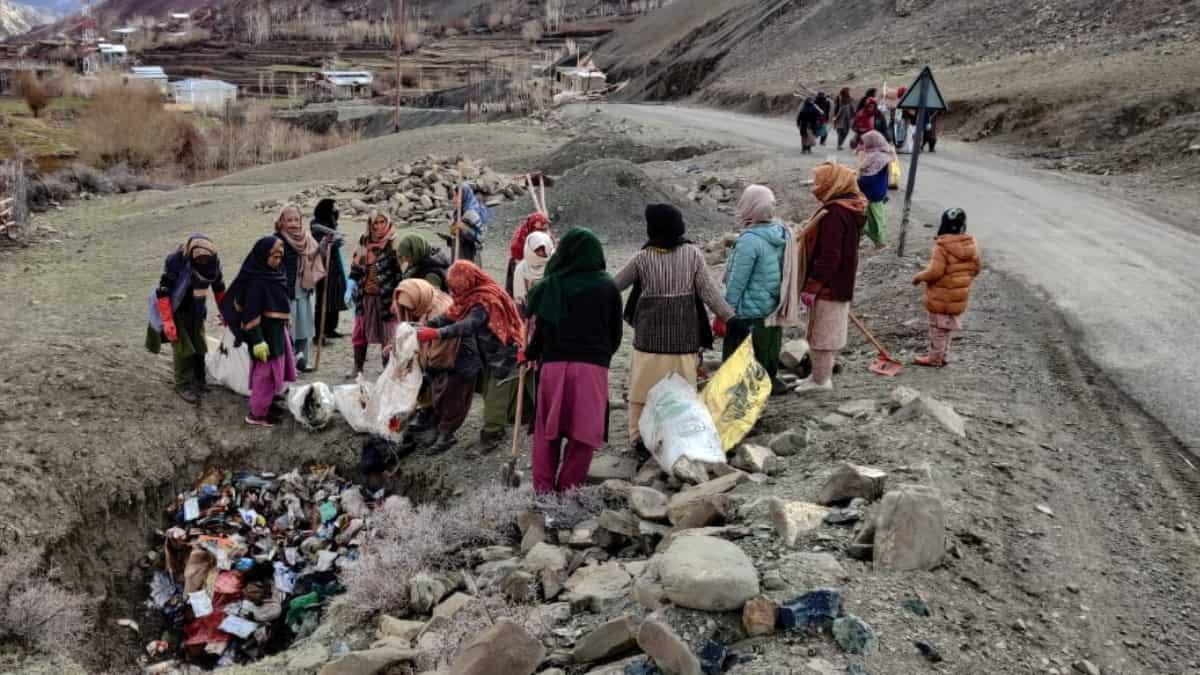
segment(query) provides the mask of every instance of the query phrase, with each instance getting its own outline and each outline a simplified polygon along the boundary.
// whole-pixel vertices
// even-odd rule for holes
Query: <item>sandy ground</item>
[[[977,282],[967,328],[956,340],[954,365],[937,373],[908,368],[897,382],[867,373],[872,351],[853,335],[836,392],[826,399],[774,398],[755,434],[769,434],[821,418],[842,401],[884,397],[900,382],[950,401],[968,418],[968,438],[958,442],[929,425],[897,425],[883,419],[815,431],[811,451],[787,460],[785,473],[753,496],[809,496],[835,460],[883,465],[900,479],[930,482],[946,493],[957,555],[933,573],[889,576],[848,560],[850,608],[868,618],[881,634],[881,652],[867,661],[871,673],[1030,673],[1089,657],[1108,673],[1199,672],[1190,646],[1200,642],[1195,616],[1200,544],[1193,526],[1200,485],[1193,455],[1111,383],[1087,325],[1076,325],[1069,306],[1047,302],[1024,282],[1041,283],[1019,264],[1035,252],[1008,247],[994,218],[971,219],[991,268]],[[110,198],[58,212],[45,221],[59,230],[58,241],[0,253],[0,284],[9,299],[0,308],[0,453],[0,549],[45,546],[67,584],[108,598],[88,671],[126,672],[142,642],[109,622],[138,611],[145,580],[135,561],[150,547],[162,503],[206,464],[280,470],[304,461],[333,462],[352,471],[362,442],[339,425],[317,435],[288,423],[268,433],[241,425],[245,401],[218,391],[196,410],[171,394],[169,359],[144,352],[145,296],[157,278],[163,256],[197,228],[215,236],[232,274],[251,241],[269,230],[270,217],[254,211],[254,201],[285,198],[299,189],[357,175],[422,155],[468,153],[506,171],[527,170],[566,138],[523,126],[440,127],[383,138],[173,192]],[[793,138],[764,121],[777,146],[728,133],[740,118],[723,117],[719,134],[705,112],[612,108],[624,133],[671,146],[678,135],[700,142],[714,137],[733,148],[685,160],[642,165],[648,175],[684,190],[698,171],[773,183],[788,217],[803,217],[813,206],[800,182],[819,157],[802,158],[787,145]],[[929,162],[918,206],[925,219],[950,196],[983,213],[1039,212],[1028,187],[1061,179],[1003,162],[973,169],[940,157]],[[864,258],[856,307],[895,353],[907,358],[924,348],[924,313],[907,280],[919,263],[885,254]],[[495,475],[502,458],[480,460],[466,443],[442,458],[408,458],[394,487],[421,499],[448,499]],[[828,642],[789,638],[762,644],[758,661],[735,672],[765,673],[768,666],[791,667],[805,654],[844,660]],[[1066,256],[1054,263],[1097,276],[1078,279],[1076,294],[1103,283],[1103,247],[1094,224],[1075,264]],[[1006,198],[968,192],[955,171],[1023,181]],[[333,342],[322,362],[321,380],[338,381],[350,365],[349,345]],[[935,617],[918,623],[897,609],[899,597],[920,592],[935,608]],[[948,658],[940,667],[923,663],[910,645],[917,638],[934,640]],[[612,395],[619,399],[627,366],[628,344],[613,363]],[[617,412],[607,453],[625,448],[625,415]],[[626,243],[607,252],[611,268],[622,264],[637,248]],[[914,252],[928,251],[931,231],[918,226],[911,231]],[[503,211],[494,236],[504,242],[513,217]],[[484,262],[496,274],[502,263],[493,246]],[[1141,273],[1166,273],[1169,256]],[[1035,513],[1034,504],[1049,505],[1054,519]],[[1061,212],[1040,215],[1043,232]],[[475,411],[463,438],[478,428]],[[653,114],[667,115],[668,135]]]

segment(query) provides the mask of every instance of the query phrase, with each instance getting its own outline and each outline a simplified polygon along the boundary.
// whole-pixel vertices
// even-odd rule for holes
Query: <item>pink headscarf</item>
[[[864,154],[859,170],[859,176],[873,176],[889,165],[892,159],[892,149],[888,141],[880,132],[872,130],[861,136],[861,147]]]
[[[767,187],[755,184],[746,188],[738,203],[738,214],[741,225],[746,228],[756,223],[770,222],[774,219],[776,201],[773,192]]]
[[[275,223],[275,229],[279,236],[298,253],[300,259],[298,272],[301,288],[305,290],[313,290],[317,282],[326,276],[325,266],[320,256],[320,247],[308,228],[304,227],[302,219],[298,228],[290,229],[283,225],[284,216],[288,210],[295,209],[299,215],[301,212],[298,205],[289,202],[280,210]]]

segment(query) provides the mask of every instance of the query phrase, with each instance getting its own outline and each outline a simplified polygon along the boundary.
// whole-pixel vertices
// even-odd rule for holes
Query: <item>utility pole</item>
[[[406,25],[404,0],[397,0],[396,35],[394,39],[395,53],[395,66],[394,131],[399,132],[401,127],[400,120],[401,92],[402,85],[401,68],[401,57],[406,31]]]

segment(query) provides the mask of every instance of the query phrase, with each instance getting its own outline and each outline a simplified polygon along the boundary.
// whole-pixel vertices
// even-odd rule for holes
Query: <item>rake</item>
[[[871,372],[888,377],[895,377],[902,371],[903,365],[891,356],[888,352],[871,333],[860,319],[851,311],[849,315],[856,326],[866,338],[878,351],[878,357],[869,368]]]

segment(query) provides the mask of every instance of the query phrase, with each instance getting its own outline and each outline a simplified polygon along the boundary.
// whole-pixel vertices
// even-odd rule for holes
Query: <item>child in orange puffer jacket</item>
[[[918,366],[945,367],[953,331],[962,329],[961,316],[967,309],[971,284],[981,269],[981,257],[974,237],[966,233],[966,216],[963,210],[953,207],[943,214],[928,266],[911,280],[914,286],[926,282],[924,301],[929,314],[930,349],[928,355],[915,357],[914,362]]]

